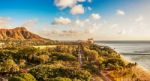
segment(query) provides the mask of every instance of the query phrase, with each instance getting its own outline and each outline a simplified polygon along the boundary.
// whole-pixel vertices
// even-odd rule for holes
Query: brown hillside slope
[[[30,40],[35,39],[39,40],[43,39],[43,38],[39,36],[28,31],[26,28],[22,27],[16,27],[18,28],[10,29],[0,29],[0,40],[13,39],[18,39],[16,40],[20,39],[18,40],[32,39]]]

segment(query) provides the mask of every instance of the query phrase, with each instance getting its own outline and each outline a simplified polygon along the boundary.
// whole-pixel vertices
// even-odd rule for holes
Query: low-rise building
[[[1,42],[0,44],[0,48],[4,48],[2,47],[6,44]]]
[[[94,39],[92,38],[90,38],[86,40],[80,40],[76,41],[79,43],[88,44],[94,44]]]

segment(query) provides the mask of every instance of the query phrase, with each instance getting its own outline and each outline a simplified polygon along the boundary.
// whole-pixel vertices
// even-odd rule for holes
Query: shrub
[[[20,77],[17,77],[16,76],[9,78],[9,80],[7,81],[26,81],[26,80]]]
[[[99,55],[97,51],[88,49],[89,48],[84,47],[84,50],[83,50],[86,57],[87,58],[89,58],[86,60],[93,61],[94,61],[98,59]]]
[[[44,63],[48,62],[49,58],[49,56],[47,55],[40,55],[39,54],[38,59],[40,63]]]
[[[125,63],[122,59],[118,58],[112,58],[108,59],[104,62],[103,62],[107,68],[113,69],[117,69],[123,67],[125,67]]]
[[[12,59],[16,52],[17,51],[4,50],[0,50],[0,61],[3,61],[7,59]]]
[[[94,74],[98,74],[100,71],[100,70],[99,66],[95,65],[96,64],[88,63],[90,64],[86,64],[86,65],[82,67],[88,70],[90,72]]]
[[[13,59],[8,59],[6,60],[2,63],[2,67],[1,72],[15,72],[19,71],[19,66],[15,63]]]
[[[23,48],[19,49],[16,57],[18,58],[27,60],[29,62],[34,62],[34,58],[39,50],[35,48],[31,47],[25,47],[27,48]]]
[[[57,60],[70,61],[75,61],[76,59],[76,57],[70,54],[58,53],[53,53],[52,55],[53,59],[51,60]]]
[[[88,71],[79,69],[80,68],[68,67],[62,66],[48,65],[43,65],[39,66],[30,70],[30,73],[35,76],[38,81],[42,81],[46,79],[44,78],[49,78],[62,77],[66,77],[71,79],[75,79],[76,78],[81,80],[82,81],[89,81],[91,77],[91,75]]]
[[[69,78],[57,77],[55,78],[50,79],[47,81],[73,81]]]
[[[36,80],[33,75],[32,75],[29,73],[22,73],[18,76],[26,80],[27,81],[36,81]]]

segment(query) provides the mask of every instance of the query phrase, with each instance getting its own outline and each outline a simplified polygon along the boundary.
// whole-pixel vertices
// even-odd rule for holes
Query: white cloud
[[[124,16],[125,14],[126,13],[122,10],[117,10],[116,14],[119,16]]]
[[[20,26],[25,27],[32,27],[36,25],[38,21],[38,19],[33,19],[26,21]]]
[[[0,17],[0,26],[1,28],[9,26],[9,21],[10,23],[11,18],[7,17]]]
[[[84,14],[84,8],[82,4],[82,3],[86,1],[87,0],[55,0],[55,5],[61,9],[69,8],[70,9],[70,13],[73,15],[82,14]],[[79,3],[81,4],[78,4]]]
[[[69,7],[70,8],[76,5],[77,5],[78,2],[81,2],[79,3],[87,1],[85,0],[55,0],[55,5],[60,8],[63,9]]]
[[[81,5],[76,5],[73,7],[72,8],[70,12],[72,15],[83,14],[84,14],[84,7]]]
[[[55,4],[56,6],[61,8],[62,9],[69,7],[71,7],[75,5],[76,5],[77,1],[78,0],[55,0]]]
[[[93,13],[93,15],[92,13],[90,17],[93,19],[97,20],[101,19],[101,16],[99,14],[95,13]]]
[[[52,24],[55,24],[66,25],[71,23],[71,20],[69,18],[59,17],[60,18],[56,18]]]

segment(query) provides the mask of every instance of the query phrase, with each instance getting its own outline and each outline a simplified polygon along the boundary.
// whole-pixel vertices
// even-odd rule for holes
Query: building
[[[87,41],[87,43],[92,44],[94,43],[94,39],[93,38],[89,38]]]
[[[86,40],[80,40],[76,41],[79,43],[86,44],[94,44],[94,39],[92,38],[90,38]]]
[[[0,48],[3,48],[5,44],[6,43],[2,43],[1,41],[0,46]]]

